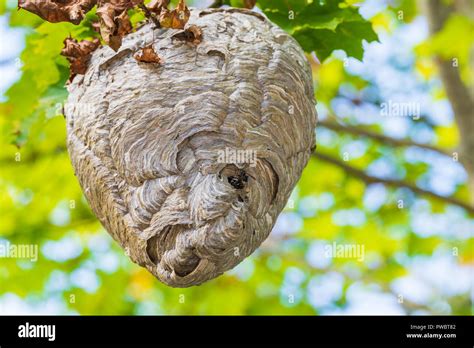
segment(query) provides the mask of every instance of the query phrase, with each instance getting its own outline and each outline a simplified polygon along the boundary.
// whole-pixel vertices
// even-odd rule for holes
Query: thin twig
[[[319,159],[337,166],[344,170],[348,174],[358,178],[368,184],[381,183],[392,187],[399,188],[401,187],[409,189],[415,193],[428,196],[442,201],[451,204],[461,207],[470,213],[474,215],[474,207],[465,202],[450,196],[443,196],[431,191],[419,187],[403,180],[381,178],[369,175],[364,171],[349,165],[344,161],[335,158],[326,154],[315,152],[312,157]]]
[[[451,153],[446,150],[427,144],[417,142],[407,139],[398,139],[381,134],[354,126],[346,125],[342,125],[338,123],[332,121],[324,120],[319,120],[317,125],[333,130],[371,138],[381,142],[388,145],[405,147],[403,146],[413,146],[421,148],[430,150],[449,157],[453,157],[453,153]]]

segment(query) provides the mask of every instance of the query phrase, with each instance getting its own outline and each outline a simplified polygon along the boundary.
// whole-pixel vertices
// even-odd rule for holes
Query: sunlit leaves
[[[339,87],[343,80],[345,76],[343,66],[343,62],[339,60],[328,60],[322,65],[318,71],[317,76],[317,84],[322,87],[316,89],[316,97],[318,101],[323,102],[329,103],[331,99],[337,95],[339,90]]]
[[[312,280],[334,272],[343,277],[344,293],[329,305],[343,309],[348,304],[347,289],[358,282],[374,285],[389,293],[391,281],[407,274],[408,265],[421,257],[430,258],[442,249],[461,265],[473,265],[473,238],[458,238],[462,215],[449,215],[445,203],[420,199],[407,189],[377,189],[350,176],[343,169],[312,158],[300,179],[291,206],[285,211],[303,223],[298,230],[290,224],[278,234],[272,234],[269,240],[250,257],[247,264],[199,287],[184,289],[173,289],[160,284],[150,274],[131,262],[100,226],[83,197],[65,149],[65,121],[61,114],[67,92],[64,86],[69,73],[67,59],[59,56],[64,38],[91,39],[99,35],[92,30],[92,22],[99,18],[90,12],[78,27],[67,23],[50,24],[30,13],[11,8],[10,24],[25,26],[27,33],[26,48],[22,56],[22,77],[7,93],[7,102],[0,105],[1,152],[0,199],[1,214],[0,237],[19,243],[38,243],[40,247],[72,235],[81,241],[82,253],[62,262],[40,256],[40,262],[29,264],[12,259],[0,260],[0,298],[7,292],[15,294],[31,303],[60,298],[68,312],[83,314],[297,314],[317,314],[322,310],[310,304],[311,296],[320,297],[308,290]],[[281,25],[303,43],[307,51],[315,50],[320,60],[341,46],[350,55],[361,57],[362,41],[374,39],[370,24],[362,19],[353,5],[362,1],[303,1],[263,0],[256,3],[270,19]],[[406,161],[406,151],[375,141],[318,128],[318,150],[343,161],[345,152],[351,152],[345,163],[364,169],[379,158],[387,158],[412,182],[417,182],[431,167],[426,161]],[[340,119],[354,122],[350,112],[374,102],[377,97],[375,82],[348,74],[346,65],[354,62],[332,58],[313,65],[319,111],[326,109],[333,118],[331,106],[349,84],[361,98],[362,105],[348,101],[347,112],[337,115]],[[446,47],[446,59],[465,51],[463,30],[469,27],[462,19],[454,23],[448,34],[427,43],[427,54],[438,53],[440,47]],[[437,145],[453,149],[459,141],[455,125],[435,126],[425,122]],[[365,258],[326,257],[324,247],[334,243],[364,246]],[[469,293],[441,299],[449,303],[454,314],[469,311]],[[413,221],[420,214],[419,205],[425,205],[426,220],[447,221],[447,227],[434,230],[432,225],[413,228]],[[98,240],[87,241],[91,236],[99,236],[108,241],[99,254],[118,258],[120,264],[109,272],[105,271],[104,259],[98,256]],[[428,82],[437,72],[425,61],[417,60],[417,70]],[[82,274],[100,285],[91,293],[79,279]],[[48,285],[55,276],[65,279],[65,286],[51,290]],[[305,278],[294,285],[288,271],[297,269]],[[144,18],[143,11],[128,11],[134,25]],[[362,142],[365,147],[359,158],[352,157],[352,148]],[[363,126],[368,130],[384,132],[380,122]],[[456,191],[459,196],[468,196],[464,185]],[[394,15],[386,10],[377,23]],[[405,20],[395,22],[402,26],[412,16],[405,12]],[[312,257],[323,258],[324,265],[313,263]],[[471,231],[470,220],[465,219],[466,231]],[[409,124],[414,131],[421,120]],[[369,89],[372,100],[363,99]],[[62,211],[68,218],[57,219]],[[435,98],[446,98],[442,93]]]
[[[418,14],[417,1],[409,0],[397,0],[388,8],[393,11],[397,19],[398,20],[407,23],[411,22],[416,16]]]
[[[437,141],[440,146],[447,148],[453,148],[459,144],[459,133],[457,128],[453,125],[452,126],[438,127],[435,129],[435,133],[436,133],[438,141]]]
[[[454,14],[449,17],[441,31],[440,31],[429,39],[418,46],[417,53],[423,56],[428,56],[433,55],[438,56],[452,63],[453,68],[460,68],[461,75],[467,84],[472,84],[473,71],[469,61],[474,43],[474,21],[465,15]],[[458,40],[453,45],[453,38],[463,38]]]

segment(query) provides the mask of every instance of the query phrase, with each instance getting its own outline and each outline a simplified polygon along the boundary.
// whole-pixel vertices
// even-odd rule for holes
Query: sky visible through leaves
[[[174,289],[161,284],[145,270],[131,263],[93,215],[84,199],[68,158],[62,104],[67,96],[64,85],[69,77],[69,63],[60,54],[64,38],[69,35],[78,40],[96,37],[90,25],[95,15],[90,12],[79,27],[69,23],[48,23],[25,11],[16,11],[16,1],[0,1],[0,125],[1,129],[0,210],[0,243],[38,245],[38,261],[0,257],[0,314],[316,314],[472,314],[474,267],[473,241],[474,219],[462,207],[400,187],[393,187],[380,183],[367,184],[341,167],[317,157],[310,161],[268,240],[253,254],[232,271],[199,287]],[[409,140],[442,148],[448,155],[415,146],[394,146],[374,139],[321,126],[317,128],[317,152],[380,178],[406,181],[437,194],[468,202],[467,174],[461,164],[449,156],[459,144],[459,131],[433,59],[447,41],[472,28],[472,22],[460,13],[451,19],[437,38],[429,40],[427,19],[411,1],[361,1],[361,6],[353,7],[354,1],[314,2],[306,6],[303,0],[291,1],[294,18],[289,20],[287,0],[257,1],[258,9],[296,38],[308,54],[313,69],[318,115],[323,124],[332,122],[366,129],[392,138]],[[472,71],[467,67],[470,38],[469,44],[450,47],[449,56],[459,57],[461,77],[468,84]],[[397,115],[394,107],[403,103],[413,106],[411,115]],[[337,255],[337,246],[353,246],[358,255]],[[205,7],[213,1],[186,1],[191,6]],[[132,24],[142,20],[143,13],[131,11]]]

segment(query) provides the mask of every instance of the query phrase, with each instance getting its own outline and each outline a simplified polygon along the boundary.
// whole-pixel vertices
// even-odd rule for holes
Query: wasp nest
[[[259,14],[247,10],[219,9],[215,10],[192,10],[187,31],[155,29],[152,24],[146,24],[124,38],[122,47],[117,53],[105,46],[93,52],[86,74],[75,77],[69,87],[70,94],[66,110],[69,152],[77,177],[94,212],[107,230],[122,247],[133,261],[146,268],[162,282],[174,287],[186,287],[203,283],[234,267],[255,250],[268,236],[309,158],[314,145],[316,116],[310,67],[301,48],[293,38]],[[153,53],[151,62],[137,58],[149,53],[143,52],[145,48]],[[188,38],[192,33],[199,32],[200,37]]]

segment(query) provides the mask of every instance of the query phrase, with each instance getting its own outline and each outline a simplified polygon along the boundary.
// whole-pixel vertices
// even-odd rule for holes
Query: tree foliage
[[[319,114],[322,120],[357,127],[390,137],[402,137],[414,146],[398,146],[367,135],[321,126],[318,130],[318,152],[336,161],[316,157],[310,162],[269,240],[237,269],[204,285],[187,289],[173,289],[160,284],[144,270],[130,263],[92,215],[74,176],[65,147],[65,127],[62,111],[69,71],[69,62],[60,55],[65,37],[81,40],[98,38],[92,23],[98,19],[93,9],[78,26],[71,23],[49,23],[30,13],[17,9],[11,1],[0,1],[1,14],[8,17],[10,27],[24,30],[25,46],[16,65],[21,64],[21,76],[6,92],[0,108],[1,147],[0,202],[1,212],[0,241],[40,245],[38,262],[6,258],[0,259],[0,307],[29,311],[90,314],[310,314],[375,311],[361,305],[375,299],[380,305],[378,310],[393,313],[445,313],[468,314],[472,309],[467,273],[472,272],[473,259],[472,216],[457,204],[447,204],[442,197],[449,196],[460,202],[468,202],[467,174],[451,156],[459,142],[459,130],[452,117],[432,59],[433,54],[459,57],[460,70],[467,84],[470,75],[467,40],[461,45],[449,44],[467,30],[472,30],[472,21],[460,12],[453,15],[439,34],[414,44],[406,41],[397,45],[397,36],[420,28],[420,10],[413,7],[413,1],[401,1],[391,7],[384,8],[366,19],[353,1],[258,0],[257,5],[263,13],[293,35],[307,52],[313,66]],[[390,99],[408,101],[410,96],[425,100],[419,118],[385,118],[380,115],[381,105]],[[440,198],[414,193],[412,189],[369,182],[351,172],[350,167],[383,179],[395,179],[435,192]],[[325,256],[332,243],[364,246],[365,259]],[[384,39],[392,49],[383,60],[381,53],[363,56],[369,42],[375,52]],[[441,148],[448,156],[415,146],[417,142]],[[133,25],[145,17],[141,10],[129,10]],[[427,277],[433,267],[439,271],[438,280]],[[429,108],[430,103],[440,108],[435,110]],[[314,52],[320,62],[310,56]],[[408,281],[413,287],[403,286]]]

